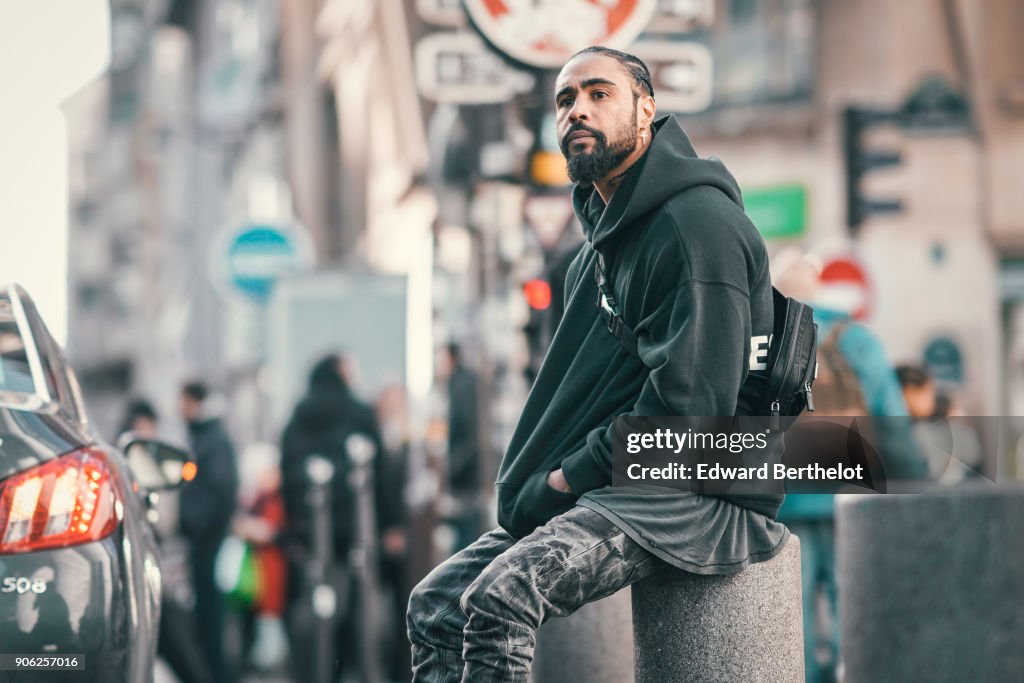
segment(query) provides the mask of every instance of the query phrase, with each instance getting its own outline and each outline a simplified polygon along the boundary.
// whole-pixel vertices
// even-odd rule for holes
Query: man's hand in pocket
[[[547,480],[548,485],[556,490],[566,493],[573,493],[569,485],[564,476],[561,468],[560,468],[549,473]]]

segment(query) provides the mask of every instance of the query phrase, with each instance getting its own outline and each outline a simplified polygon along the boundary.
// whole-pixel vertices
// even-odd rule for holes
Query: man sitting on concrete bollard
[[[550,617],[566,615],[670,565],[699,574],[730,574],[777,555],[790,533],[773,518],[784,496],[751,496],[742,504],[682,491],[656,495],[611,484],[611,438],[617,416],[730,416],[736,414],[741,385],[758,362],[751,355],[753,337],[767,339],[773,328],[773,298],[765,244],[743,211],[738,185],[720,161],[700,159],[674,116],[657,119],[649,69],[637,57],[602,47],[590,47],[575,55],[558,74],[554,93],[559,141],[574,183],[573,205],[587,238],[568,273],[563,317],[519,421],[497,477],[500,528],[490,531],[432,571],[413,591],[407,612],[415,681],[526,682],[531,667],[537,628]],[[620,323],[623,319],[636,334],[624,340]]]

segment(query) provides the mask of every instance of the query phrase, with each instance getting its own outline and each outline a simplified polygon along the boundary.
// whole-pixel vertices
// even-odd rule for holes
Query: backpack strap
[[[595,264],[594,276],[599,290],[598,301],[598,306],[604,315],[607,327],[610,332],[629,353],[635,357],[639,358],[637,337],[632,329],[626,324],[621,315],[615,298],[606,278],[603,255],[598,252],[598,258]]]
[[[847,321],[841,320],[835,323],[823,342],[819,346],[819,350],[825,349],[838,351],[839,339],[848,326]]]
[[[857,414],[868,415],[866,397],[858,377],[849,360],[839,348],[841,337],[849,327],[849,321],[836,322],[823,342],[819,345],[817,353],[819,358],[826,363],[831,374],[833,403],[837,402],[836,396],[842,396],[842,405],[831,405],[827,408],[833,410],[842,410],[855,409]]]

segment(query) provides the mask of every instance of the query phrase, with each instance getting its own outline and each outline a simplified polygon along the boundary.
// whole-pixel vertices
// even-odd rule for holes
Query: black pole
[[[337,676],[335,642],[338,602],[337,592],[330,580],[334,563],[333,550],[333,525],[331,505],[331,484],[335,475],[334,466],[326,457],[314,455],[306,459],[306,473],[310,483],[307,500],[313,523],[311,556],[306,568],[313,621],[314,660],[313,665],[315,683],[335,683]]]
[[[378,645],[380,605],[376,580],[377,560],[377,528],[373,463],[378,454],[374,443],[361,434],[355,434],[346,439],[346,448],[350,465],[348,482],[356,497],[356,531],[354,543],[349,554],[349,566],[353,572],[354,594],[351,603],[355,611],[358,666],[361,683],[380,683],[381,679]]]

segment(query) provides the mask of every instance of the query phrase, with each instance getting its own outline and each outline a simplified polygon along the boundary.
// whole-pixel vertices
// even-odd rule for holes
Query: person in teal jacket
[[[779,511],[778,519],[786,524],[801,541],[804,625],[805,675],[809,683],[835,682],[839,647],[839,633],[835,568],[834,494],[788,494]],[[843,326],[836,341],[838,350],[856,376],[866,412],[872,416],[907,417],[908,413],[899,383],[880,340],[868,327],[853,321],[848,314],[818,304],[813,306],[819,344],[828,338],[839,324]],[[915,446],[909,419],[885,419],[873,421],[875,444],[879,450],[889,479],[915,479],[924,476],[927,466]],[[804,260],[792,266],[778,278],[777,285],[785,294],[813,302],[817,291],[817,273],[808,261]],[[819,589],[824,593],[829,609],[829,624],[822,624],[818,618],[817,597]]]

